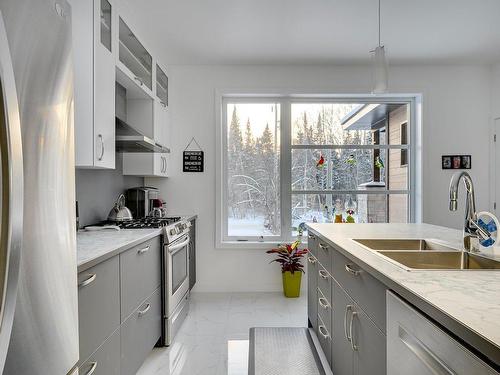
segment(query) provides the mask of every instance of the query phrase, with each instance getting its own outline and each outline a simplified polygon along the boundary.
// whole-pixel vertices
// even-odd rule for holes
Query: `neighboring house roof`
[[[366,104],[361,104],[356,107],[341,120],[341,124],[344,130],[359,130],[376,129],[384,127],[386,125],[385,121],[389,113],[405,104],[395,103],[389,103],[391,104],[383,103],[378,104],[376,103],[368,103]]]

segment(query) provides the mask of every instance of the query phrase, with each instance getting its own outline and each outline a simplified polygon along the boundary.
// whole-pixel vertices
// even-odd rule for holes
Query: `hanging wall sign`
[[[183,153],[183,172],[204,172],[204,153],[195,138],[193,137],[186,147]],[[197,146],[199,150],[188,150],[193,141]]]

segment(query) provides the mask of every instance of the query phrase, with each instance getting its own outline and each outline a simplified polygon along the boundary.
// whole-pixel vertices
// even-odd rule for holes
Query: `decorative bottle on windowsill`
[[[303,266],[301,263],[301,258],[308,253],[308,249],[299,249],[300,239],[291,244],[282,244],[277,248],[267,251],[268,254],[276,254],[278,257],[270,262],[277,262],[281,264],[282,278],[284,295],[289,298],[296,298],[300,296],[300,289],[302,273],[304,273]]]
[[[337,199],[335,203],[335,216],[334,223],[342,223],[343,221],[342,208],[342,204],[340,199]]]
[[[349,196],[349,198],[346,203],[345,206],[346,211],[347,215],[345,223],[355,223],[355,220],[353,216],[355,212],[357,206],[355,201],[353,200],[351,196]]]

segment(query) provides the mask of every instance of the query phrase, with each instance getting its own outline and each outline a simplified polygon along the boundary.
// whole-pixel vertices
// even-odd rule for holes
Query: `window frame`
[[[379,95],[367,94],[297,94],[292,91],[272,92],[255,94],[256,90],[216,90],[215,110],[216,119],[216,194],[215,247],[219,249],[268,249],[278,243],[293,240],[292,233],[287,229],[292,227],[291,206],[292,196],[298,194],[378,194],[408,194],[408,222],[421,222],[422,205],[420,200],[421,194],[421,160],[422,94],[383,94]],[[227,185],[226,157],[227,153],[227,102],[232,103],[280,103],[280,202],[281,236],[270,236],[263,240],[257,237],[245,237],[240,239],[227,236],[227,207],[226,203]],[[293,103],[329,103],[372,103],[376,104],[391,103],[404,103],[409,105],[409,111],[407,121],[411,124],[410,131],[407,135],[410,144],[404,145],[337,145],[292,145],[291,107]],[[371,192],[356,190],[308,190],[292,191],[291,184],[291,165],[292,149],[341,149],[339,148],[358,149],[408,149],[408,181],[407,190],[393,190],[387,189]]]

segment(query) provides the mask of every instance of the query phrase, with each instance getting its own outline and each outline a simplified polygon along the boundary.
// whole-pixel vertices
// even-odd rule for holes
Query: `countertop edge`
[[[500,351],[498,346],[469,327],[458,321],[441,309],[426,301],[419,295],[408,289],[395,280],[385,275],[359,258],[354,254],[344,248],[333,240],[323,235],[313,228],[308,226],[309,230],[333,247],[343,255],[355,262],[370,274],[410,303],[412,305],[429,317],[438,325],[443,327],[460,342],[475,354],[497,369],[500,368]]]
[[[120,246],[109,251],[103,253],[93,258],[84,261],[78,264],[77,269],[78,273],[82,272],[119,254],[141,243],[150,239],[158,236],[162,234],[162,229],[159,227],[158,231],[152,232],[145,235],[132,241],[126,243]]]

